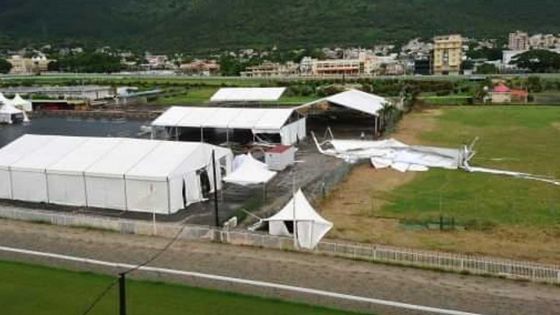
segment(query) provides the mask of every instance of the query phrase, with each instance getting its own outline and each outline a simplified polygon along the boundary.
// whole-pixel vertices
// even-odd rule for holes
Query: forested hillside
[[[488,37],[506,37],[508,32],[520,29],[532,32],[560,32],[560,1],[554,0],[47,0],[0,0],[0,40],[5,47],[24,43],[73,42],[98,44],[165,51],[191,49],[198,50],[205,49],[277,45],[282,48],[330,45],[371,45],[376,42],[401,41],[417,36],[427,37],[452,32],[460,32],[467,36]]]

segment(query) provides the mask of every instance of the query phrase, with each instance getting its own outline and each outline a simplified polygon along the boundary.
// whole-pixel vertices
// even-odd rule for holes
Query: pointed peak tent
[[[293,227],[295,221],[295,237],[299,246],[302,248],[311,249],[315,248],[320,241],[328,232],[333,226],[332,222],[328,221],[316,212],[300,189],[284,207],[283,209],[273,216],[264,220],[269,223],[269,234],[279,236],[293,236],[289,231],[287,224],[289,224]]]
[[[16,94],[12,101],[11,100],[12,105],[24,111],[28,112],[32,111],[32,103],[29,101],[24,99],[18,94]]]

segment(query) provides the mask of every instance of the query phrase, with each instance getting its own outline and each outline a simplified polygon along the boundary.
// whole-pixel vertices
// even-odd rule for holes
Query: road
[[[175,244],[151,266],[167,268],[269,282],[360,296],[483,314],[560,314],[560,288],[554,286],[499,279],[452,274],[382,265],[336,258],[261,249],[240,247],[218,244],[181,241]],[[168,240],[159,238],[124,235],[109,232],[12,221],[0,220],[0,246],[21,248],[116,262],[140,263],[165,246]],[[231,285],[186,277],[168,277],[160,274],[156,279],[170,280],[200,286],[289,299],[328,306],[388,314],[426,314],[379,306],[374,307],[355,302],[351,303],[329,298],[322,298],[243,286]],[[52,259],[0,252],[0,259],[23,261],[114,274],[115,270],[61,262]],[[154,278],[140,273],[138,277]]]

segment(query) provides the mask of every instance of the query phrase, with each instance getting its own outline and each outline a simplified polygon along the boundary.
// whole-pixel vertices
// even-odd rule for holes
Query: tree
[[[488,64],[486,63],[477,67],[477,74],[494,74],[498,73],[498,70],[496,66],[492,64]]]
[[[516,65],[519,68],[523,69],[527,69],[535,73],[541,73],[556,72],[560,70],[560,54],[551,51],[545,50],[532,50],[527,52],[520,54],[514,57],[510,64]]]
[[[5,74],[9,73],[12,68],[12,64],[8,62],[8,61],[4,59],[0,59],[0,73]]]

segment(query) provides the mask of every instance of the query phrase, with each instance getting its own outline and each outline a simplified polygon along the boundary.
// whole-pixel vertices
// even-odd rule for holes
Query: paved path
[[[151,265],[162,267],[299,286],[367,297],[484,314],[560,314],[560,288],[553,286],[482,277],[468,276],[380,265],[328,257],[208,243],[186,242],[180,241]],[[12,221],[0,220],[0,245],[118,262],[137,263],[143,261],[165,245],[168,240],[164,239],[119,234],[108,232]],[[208,281],[160,276],[168,280],[185,282],[189,284],[292,299],[296,297],[286,293],[240,286],[226,286]],[[374,311],[384,314],[417,314],[383,307],[373,308],[357,303],[346,303],[330,299],[321,299],[310,296],[298,296],[300,301],[366,311]],[[31,258],[15,254],[0,253],[0,259],[21,260],[61,266],[60,262],[39,258]],[[85,269],[82,265],[63,265],[70,268]],[[87,268],[94,271],[111,272],[115,271]]]

